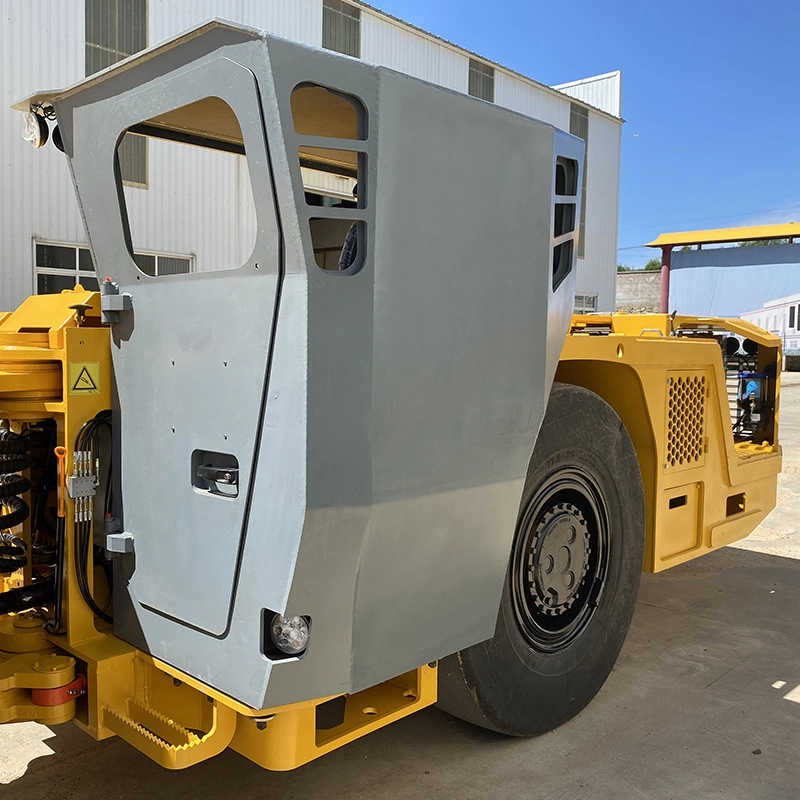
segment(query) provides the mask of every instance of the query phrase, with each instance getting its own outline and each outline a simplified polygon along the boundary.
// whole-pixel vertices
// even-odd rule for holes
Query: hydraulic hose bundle
[[[30,481],[17,473],[30,467],[31,459],[28,453],[30,446],[28,439],[5,428],[0,428],[0,503],[2,507],[0,511],[0,572],[13,572],[27,565],[28,560],[26,543],[9,530],[25,521],[31,512],[28,504],[19,496],[30,489]]]
[[[81,509],[76,503],[73,533],[73,547],[75,555],[75,573],[79,589],[84,600],[97,617],[109,623],[113,622],[112,616],[107,612],[111,601],[111,591],[102,607],[97,602],[92,595],[89,585],[88,573],[95,563],[92,540],[93,518],[93,503],[87,503]],[[92,472],[93,466],[99,474],[99,438],[102,428],[111,433],[111,411],[102,411],[82,426],[76,438],[74,450],[86,472]],[[111,460],[109,456],[103,507],[103,517],[110,514],[112,502],[112,487]],[[99,561],[105,572],[110,586],[111,582],[110,570],[104,561]]]

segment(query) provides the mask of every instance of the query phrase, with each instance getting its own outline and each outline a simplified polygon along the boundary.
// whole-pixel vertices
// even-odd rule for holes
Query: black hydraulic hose
[[[30,507],[19,495],[30,489],[30,481],[17,473],[31,466],[31,459],[27,452],[30,446],[28,439],[5,428],[0,428],[0,502],[5,508],[5,512],[0,517],[0,530],[8,530],[24,522],[30,514]],[[6,535],[0,539],[0,571],[13,571],[27,565],[26,547],[17,538]]]
[[[40,606],[45,605],[53,601],[54,589],[52,582],[48,580],[10,590],[0,594],[0,615],[11,613],[19,613]]]
[[[46,631],[52,634],[58,633],[62,623],[63,599],[64,567],[65,537],[65,517],[59,516],[56,522],[56,560],[53,589],[54,597],[54,613],[52,618],[45,623],[44,627]]]

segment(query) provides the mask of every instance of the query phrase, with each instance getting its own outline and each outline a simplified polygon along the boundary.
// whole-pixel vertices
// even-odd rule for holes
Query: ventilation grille
[[[705,413],[705,401],[707,389],[707,382],[705,373],[673,374],[667,381],[668,392],[667,403],[667,447],[665,468],[671,470],[700,466],[704,463]]]

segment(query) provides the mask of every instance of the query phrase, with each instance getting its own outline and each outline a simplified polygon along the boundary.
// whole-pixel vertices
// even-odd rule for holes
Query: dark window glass
[[[574,231],[575,225],[575,204],[556,203],[555,206],[554,223],[554,236],[558,237]]]
[[[40,244],[36,244],[36,267],[42,267],[75,270],[76,264],[75,248],[52,245]]]
[[[495,72],[494,68],[488,65],[474,59],[469,59],[469,86],[468,91],[470,95],[490,102],[494,102],[494,82]]]
[[[147,47],[147,0],[85,0],[85,72],[87,76],[99,71]],[[125,182],[144,188],[147,184],[147,140],[140,137],[127,136],[118,150],[122,177]]]
[[[556,163],[555,194],[561,196],[575,196],[577,193],[577,163],[575,160],[562,157],[558,157]]]
[[[135,262],[140,270],[146,274],[152,276],[156,276],[156,257],[152,255],[148,255],[137,253],[133,257]]]
[[[96,277],[94,277],[87,275],[78,275],[78,283],[85,289],[91,291],[99,291],[99,283]]]
[[[78,257],[78,265],[80,270],[90,271],[94,271],[95,267],[89,250],[85,248],[79,248]]]
[[[124,182],[134,185],[140,188],[146,188],[148,179],[148,165],[147,160],[148,154],[147,139],[142,136],[126,134],[123,138],[118,148],[117,153],[119,159],[121,174]]]
[[[570,133],[580,138],[585,142],[584,157],[584,166],[581,193],[581,207],[578,252],[578,257],[583,258],[585,254],[586,203],[588,162],[588,152],[589,118],[588,109],[575,103],[570,103]]]
[[[322,36],[322,44],[323,48],[359,58],[361,53],[360,43],[360,9],[338,0],[324,0],[323,5]]]
[[[573,240],[569,239],[555,247],[553,251],[553,271],[552,290],[555,291],[571,271],[572,267]]]
[[[65,289],[72,289],[76,284],[76,276],[74,272],[70,275],[55,275],[38,273],[37,278],[37,294],[48,294],[59,293]]]
[[[795,306],[790,306],[789,311],[789,327],[794,329],[795,325]]]
[[[181,274],[190,272],[190,267],[191,263],[189,259],[163,256],[158,256],[157,263],[158,276],[168,275]]]

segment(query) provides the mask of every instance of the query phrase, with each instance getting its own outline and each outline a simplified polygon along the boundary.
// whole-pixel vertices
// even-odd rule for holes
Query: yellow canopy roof
[[[705,230],[661,234],[653,241],[647,244],[648,247],[678,246],[760,240],[765,239],[800,237],[800,223],[791,222],[781,224]]]

